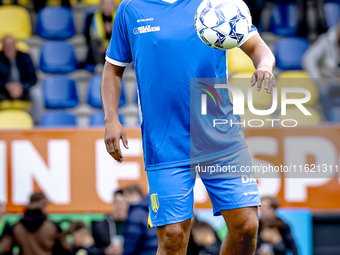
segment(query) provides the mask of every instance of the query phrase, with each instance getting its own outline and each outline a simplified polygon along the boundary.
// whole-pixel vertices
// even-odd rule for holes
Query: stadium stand
[[[319,98],[319,94],[315,83],[306,72],[302,71],[288,71],[278,75],[277,80],[277,85],[279,93],[279,102],[281,98],[281,94],[280,92],[282,87],[301,88],[307,89],[310,93],[311,95],[311,99],[306,103],[304,104],[309,105],[314,105],[318,103]],[[296,98],[301,98],[305,96],[298,93],[289,93],[289,97]]]
[[[54,6],[58,5],[57,6],[61,5],[61,0],[48,0],[46,4],[46,5],[50,6]],[[77,1],[78,0],[70,0],[70,4],[75,4]]]
[[[253,74],[253,72],[238,72],[233,75],[230,79],[230,84],[240,88],[242,90],[243,94],[245,97],[245,105],[249,104],[248,103],[247,98],[248,92],[248,88],[252,88],[250,87],[251,81],[251,77]],[[255,85],[252,89],[253,95],[253,103],[254,107],[265,107],[263,108],[270,106],[272,100],[271,99],[271,95],[267,93],[263,87],[262,88],[260,92],[257,91],[257,87]]]
[[[269,27],[269,31],[275,34],[275,35],[288,36],[294,36],[297,34],[298,30],[298,16],[297,7],[295,3],[287,3],[287,1],[283,1],[286,3],[277,4],[272,8],[271,13]]]
[[[87,5],[98,5],[100,2],[100,0],[82,0],[83,3]]]
[[[100,93],[100,87],[101,79],[101,75],[96,75],[91,78],[88,83],[88,93],[87,91],[88,99],[88,104],[93,107],[96,108],[102,108]],[[119,103],[119,107],[123,106],[126,102],[125,94],[124,89],[124,82],[123,80],[121,94]]]
[[[76,58],[73,46],[71,44],[63,42],[48,42],[41,46],[41,53],[40,57],[39,66],[40,70],[45,73],[58,74],[64,74],[72,72],[78,69],[78,65],[77,58]]]
[[[286,115],[279,115],[279,118],[280,122],[286,119],[287,121],[288,122],[284,125],[292,125],[294,124],[291,120],[289,124],[287,119],[292,119],[297,120],[299,126],[311,126],[315,125],[320,124],[321,118],[319,113],[315,109],[310,107],[306,107],[306,109],[312,114],[310,115],[305,115],[301,112],[302,111],[295,106],[291,107],[287,106],[286,113]]]
[[[53,111],[45,113],[41,118],[40,122],[40,126],[43,127],[76,127],[77,125],[76,117],[72,114],[66,111],[60,111],[62,110],[58,111]]]
[[[308,40],[304,38],[295,37],[293,38],[283,38],[277,41],[274,48],[274,54],[276,58],[276,67],[282,70],[301,70],[302,68],[301,63],[302,57],[305,52],[308,48],[309,44]]]
[[[44,39],[51,40],[65,40],[73,37],[76,33],[72,12],[73,11],[69,8],[64,7],[46,7],[40,10],[38,14],[36,26],[36,31],[37,35]]]
[[[250,58],[239,48],[235,48],[231,50],[228,50],[228,70],[231,72],[240,72],[255,71],[255,70],[254,66]]]
[[[26,112],[19,110],[2,110],[4,111],[0,111],[0,129],[23,129],[32,128],[33,126],[33,121],[30,115]]]
[[[31,103],[30,101],[16,100],[2,100],[4,101],[0,101],[0,110],[8,110],[12,109],[21,110],[26,110],[30,109],[31,105]]]
[[[30,16],[28,11],[24,7],[18,6],[2,6],[0,9],[0,39],[6,35],[11,35],[17,40],[24,40],[31,36],[32,32]]]
[[[78,97],[77,88],[75,80],[65,76],[52,76],[45,79],[42,86],[43,91],[43,95],[45,103],[45,107],[48,109],[59,109],[72,108],[78,105],[79,101]]]

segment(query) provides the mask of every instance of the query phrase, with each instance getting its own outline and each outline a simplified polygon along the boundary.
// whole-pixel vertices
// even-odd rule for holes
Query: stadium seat
[[[89,80],[88,85],[88,104],[96,108],[102,108],[100,92],[101,75],[96,75]],[[123,106],[124,105],[126,101],[124,89],[125,84],[123,80],[121,94],[119,103],[119,107]]]
[[[298,28],[298,14],[297,7],[295,3],[286,3],[284,4],[277,4],[273,7],[271,11],[271,15],[269,25],[269,31],[277,35],[286,36],[294,36],[297,34]]]
[[[25,42],[21,41],[17,41],[16,44],[16,46],[17,50],[22,52],[27,53],[29,52],[29,47]],[[0,43],[0,52],[2,49],[2,43]]]
[[[252,61],[249,57],[249,56],[244,53],[241,49],[237,47],[228,51],[228,70],[232,72],[240,72],[255,71],[255,69]]]
[[[82,0],[83,3],[87,5],[99,5],[100,4],[100,0]]]
[[[282,70],[301,70],[302,68],[301,63],[302,57],[305,52],[308,48],[309,44],[308,40],[304,38],[295,37],[293,38],[283,38],[277,41],[275,45],[274,52],[276,59],[276,67]]]
[[[104,115],[102,110],[98,110],[89,116],[89,126],[92,127],[104,127],[105,125],[104,119]],[[119,113],[118,115],[120,123],[124,126],[126,123],[125,124],[125,119],[124,115],[123,115]]]
[[[281,88],[284,87],[290,87],[303,88],[308,90],[311,94],[311,99],[306,103],[304,104],[309,105],[313,105],[317,103],[318,103],[319,97],[319,93],[317,89],[317,87],[314,81],[310,78],[309,74],[304,71],[288,71],[281,74],[277,77],[277,81],[278,93],[279,102],[281,102]],[[305,95],[300,93],[290,93],[286,95],[289,98],[301,98],[305,97]]]
[[[49,6],[60,6],[61,4],[61,0],[47,0],[46,5]],[[78,1],[76,0],[70,0],[70,4],[72,5],[76,3]]]
[[[64,111],[52,111],[47,113],[46,113],[41,117],[40,122],[40,126],[43,127],[73,127],[77,126],[76,121],[76,117],[72,114],[68,112]]]
[[[73,11],[69,8],[64,7],[46,7],[42,9],[38,13],[36,27],[36,31],[37,35],[44,39],[51,40],[65,40],[73,37],[76,33],[72,12]]]
[[[42,85],[43,95],[45,103],[45,107],[48,109],[59,109],[72,108],[78,105],[79,101],[77,91],[76,83],[73,79],[63,76],[51,76],[44,80]]]
[[[40,58],[39,65],[40,70],[45,73],[60,74],[64,74],[75,71],[78,65],[73,46],[70,44],[63,42],[48,42],[43,44],[41,48]]]
[[[22,110],[26,110],[30,109],[31,105],[31,103],[30,101],[16,100],[2,100],[4,101],[0,101],[0,110],[7,110],[11,109]]]
[[[30,16],[28,11],[24,7],[18,6],[2,6],[0,9],[0,39],[7,35],[12,35],[15,39],[20,40],[24,40],[31,36],[32,33]]]
[[[242,91],[244,96],[245,104],[246,106],[248,103],[247,97],[248,93],[248,88],[251,88],[251,77],[253,73],[254,72],[239,72],[231,76],[230,80],[230,84],[239,87]],[[262,88],[260,92],[257,91],[257,87],[255,85],[253,88],[253,103],[254,107],[264,107],[266,110],[266,107],[270,106],[272,101],[271,98],[272,98],[270,94],[268,94],[262,84]]]
[[[333,107],[328,113],[327,119],[329,120],[327,121],[336,122],[340,122],[340,107]]]
[[[340,3],[336,3],[332,2],[333,3],[325,3],[324,5],[325,17],[328,28],[332,27],[332,26],[336,25],[340,18]]]
[[[293,119],[297,121],[298,122],[298,126],[302,125],[306,126],[307,125],[315,125],[319,124],[321,119],[319,113],[314,109],[310,107],[306,107],[306,109],[312,114],[310,115],[305,115],[295,106],[287,106],[287,110],[286,115],[283,115],[279,114],[279,120],[281,121],[285,119]],[[284,125],[292,125],[295,123],[286,121],[288,122]]]
[[[18,110],[2,110],[4,111],[0,111],[0,129],[23,129],[32,128],[33,126],[33,121],[31,117],[27,112]]]

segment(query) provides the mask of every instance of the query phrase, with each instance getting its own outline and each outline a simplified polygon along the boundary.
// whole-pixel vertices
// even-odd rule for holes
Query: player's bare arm
[[[107,151],[116,161],[121,163],[124,159],[120,148],[120,140],[122,140],[124,147],[128,150],[128,143],[125,132],[119,120],[118,115],[118,108],[121,91],[122,82],[122,78],[125,67],[116,66],[106,62],[104,68],[102,76],[101,85],[101,96],[104,115],[105,123],[105,143]]]
[[[255,35],[244,43],[241,48],[252,60],[256,70],[253,75],[251,81],[251,86],[254,86],[257,82],[257,90],[260,91],[263,82],[264,80],[264,87],[268,93],[272,93],[273,88],[275,85],[275,78],[272,72],[275,65],[275,58],[273,54],[269,48],[259,35]]]

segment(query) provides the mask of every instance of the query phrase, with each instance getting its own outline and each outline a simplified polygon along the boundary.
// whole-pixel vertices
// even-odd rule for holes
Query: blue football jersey
[[[217,50],[209,47],[202,42],[197,35],[194,25],[194,17],[201,0],[123,0],[117,11],[114,23],[112,37],[106,53],[106,60],[111,64],[124,67],[133,61],[137,82],[141,120],[141,128],[143,143],[144,158],[146,170],[157,170],[188,165],[196,162],[213,160],[236,152],[246,147],[245,141],[241,125],[227,126],[211,129],[211,121],[215,118],[231,118],[235,121],[239,121],[239,117],[232,115],[232,104],[230,100],[228,90],[216,89],[219,94],[221,103],[217,105],[218,109],[203,118],[192,118],[200,112],[189,108],[194,107],[200,108],[191,97],[190,82],[199,78],[227,78],[227,52],[223,50]],[[257,28],[253,27],[246,40],[257,34]],[[193,135],[198,137],[193,144]]]

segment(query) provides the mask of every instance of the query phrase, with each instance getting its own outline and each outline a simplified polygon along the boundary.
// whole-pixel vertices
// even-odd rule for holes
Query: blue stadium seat
[[[285,38],[278,40],[276,44],[275,45],[274,52],[276,59],[276,67],[277,67],[282,70],[301,70],[302,68],[301,63],[302,57],[305,52],[308,48],[309,44],[308,40],[304,38],[295,37],[293,38]]]
[[[51,40],[65,40],[73,37],[76,33],[72,12],[73,11],[69,8],[64,7],[46,7],[42,9],[38,13],[36,27],[36,31],[37,35],[44,39]]]
[[[73,79],[63,76],[51,76],[44,80],[42,85],[43,95],[45,103],[45,107],[48,109],[59,109],[72,108],[78,105],[79,101],[77,91],[76,83]]]
[[[334,107],[328,112],[328,116],[327,117],[328,121],[335,122],[340,122],[340,107]]]
[[[277,35],[288,36],[294,36],[297,34],[298,28],[298,14],[297,7],[295,3],[287,3],[285,4],[277,4],[272,8],[269,26],[269,31]]]
[[[88,85],[88,104],[96,108],[102,108],[100,93],[100,87],[101,79],[101,75],[96,75],[89,80]],[[119,103],[119,107],[123,106],[126,102],[125,94],[124,89],[124,80],[122,84],[122,89]]]
[[[45,73],[60,74],[65,74],[77,70],[78,65],[73,46],[70,44],[63,42],[47,42],[41,46],[41,51],[39,65],[40,70]]]
[[[76,121],[76,117],[72,114],[65,111],[52,111],[43,115],[40,120],[40,126],[43,127],[75,127],[77,126]]]
[[[336,25],[340,18],[340,3],[336,3],[332,2],[333,3],[325,3],[324,8],[326,21],[328,28],[332,27],[332,26]]]
[[[92,127],[103,127],[105,126],[104,119],[104,115],[102,110],[99,110],[90,115],[89,120],[89,126]],[[120,123],[124,126],[126,124],[125,121],[125,117],[121,114],[118,115]]]

